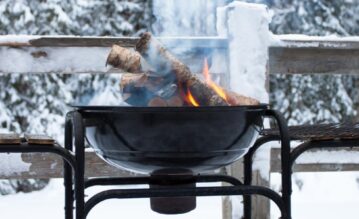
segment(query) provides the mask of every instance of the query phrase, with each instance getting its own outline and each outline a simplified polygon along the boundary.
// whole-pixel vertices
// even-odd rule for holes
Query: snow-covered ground
[[[340,218],[351,219],[357,219],[359,214],[357,208],[359,201],[359,173],[355,172],[333,172],[329,173],[303,173],[295,174],[293,178],[293,219],[336,219]],[[19,194],[0,197],[1,218],[21,219],[23,218],[50,219],[63,219],[63,201],[64,203],[62,180],[56,179],[51,182],[43,191],[26,194]],[[102,203],[93,209],[88,218],[93,219],[141,218],[152,219],[170,218],[177,219],[199,219],[203,218],[210,219],[218,219],[222,218],[221,197],[212,197],[210,198],[197,198],[197,204],[198,206],[196,210],[190,213],[181,215],[171,216],[162,215],[155,213],[150,210],[148,199],[118,200],[109,200]],[[272,189],[279,190],[280,174],[271,174]],[[271,210],[271,219],[279,218],[279,212],[273,204]],[[92,188],[88,190],[87,194],[91,195],[99,191],[99,188]]]
[[[64,219],[64,213],[63,209],[64,203],[62,180],[58,179],[52,181],[44,190],[27,194],[19,194],[0,197],[1,218],[8,219],[21,219],[25,218],[48,219]],[[90,219],[107,219],[130,218],[139,219],[137,218],[155,219],[168,218],[169,216],[158,214],[150,210],[150,204],[148,199],[128,199],[126,200],[109,200],[101,203],[92,210],[87,218]],[[171,216],[169,218],[178,219],[199,219],[203,218],[210,219],[218,219],[222,217],[222,212],[221,205],[222,201],[221,197],[213,197],[209,198],[197,198],[197,209],[187,214]],[[91,195],[104,189],[104,187],[100,188],[90,188],[86,194]]]
[[[293,175],[293,184],[292,211],[293,219],[336,219],[340,218],[351,219],[357,219],[359,216],[358,208],[359,200],[359,186],[358,182],[359,176],[359,172],[328,172],[326,173],[297,173]],[[272,188],[279,191],[280,174],[271,174],[271,180]],[[279,212],[273,203],[271,206],[271,218],[279,218]]]

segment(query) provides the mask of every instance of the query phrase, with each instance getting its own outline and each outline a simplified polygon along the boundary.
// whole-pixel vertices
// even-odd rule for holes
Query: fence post
[[[267,9],[264,5],[256,4],[250,4],[236,1],[224,7],[218,8],[217,13],[217,30],[219,35],[227,37],[228,41],[229,67],[230,89],[241,94],[249,96],[258,99],[263,103],[267,103],[269,99],[268,90],[267,63],[268,63],[268,49],[271,36],[269,29],[269,17]],[[240,200],[236,197],[224,198],[223,205],[223,219],[239,219],[242,214],[241,212],[243,208],[240,206]],[[253,196],[253,219],[265,219],[269,218],[269,201],[265,198]],[[241,179],[243,176],[243,163],[240,161],[227,168],[228,174]],[[268,176],[263,176],[256,170],[253,174],[253,184],[268,187],[269,185]],[[259,151],[261,158],[267,163],[269,171],[269,164],[270,150],[267,149]],[[251,17],[250,21],[247,17]]]

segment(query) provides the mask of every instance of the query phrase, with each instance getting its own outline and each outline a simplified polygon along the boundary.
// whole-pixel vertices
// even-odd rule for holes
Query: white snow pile
[[[269,29],[270,16],[265,5],[240,2],[233,2],[227,6],[218,9],[218,16],[217,29],[220,35],[227,35],[229,39],[230,61],[230,77],[231,89],[239,93],[253,97],[266,104],[270,100],[266,88],[266,67],[268,59],[268,47],[270,42],[271,36]],[[262,171],[264,178],[268,178],[269,168],[269,149],[266,148],[258,153],[257,157],[259,156],[263,162],[256,160],[257,168]],[[223,28],[225,24],[227,27]]]
[[[223,35],[227,36],[229,40],[230,66],[230,83],[231,89],[241,94],[249,96],[257,99],[264,103],[268,103],[269,99],[265,84],[266,82],[266,67],[268,59],[268,47],[270,42],[271,36],[269,29],[270,16],[265,5],[240,2],[233,2],[227,6],[218,9],[218,17],[217,28],[219,35]]]

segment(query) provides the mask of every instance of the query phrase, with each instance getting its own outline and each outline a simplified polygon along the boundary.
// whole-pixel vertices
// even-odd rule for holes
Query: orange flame
[[[196,107],[199,107],[200,105],[195,99],[189,89],[188,87],[187,89],[187,95],[186,97],[189,103]]]
[[[207,59],[206,57],[204,60],[203,74],[205,78],[205,80],[208,86],[212,88],[217,94],[227,102],[227,98],[226,94],[223,89],[214,82],[212,80],[210,75],[209,70]]]

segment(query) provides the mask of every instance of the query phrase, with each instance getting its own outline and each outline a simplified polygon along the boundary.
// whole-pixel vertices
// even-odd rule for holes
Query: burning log
[[[121,90],[124,101],[131,105],[136,106],[158,106],[156,107],[165,106],[183,106],[184,103],[178,93],[178,89],[177,85],[170,82],[168,78],[159,77],[143,73],[139,74],[133,74],[129,73],[123,75],[121,80],[120,85]]]
[[[259,101],[222,88],[214,83],[210,78],[207,62],[205,61],[204,72],[205,82],[191,72],[189,68],[170,53],[149,33],[145,33],[141,38],[136,46],[137,52],[117,45],[113,46],[106,63],[116,68],[119,68],[130,73],[123,75],[120,86],[124,100],[131,105],[138,106],[182,106],[186,104],[196,106],[226,106],[230,105],[234,106],[245,105],[258,105]],[[143,69],[144,58],[154,67],[155,72],[149,72],[143,73]]]
[[[149,101],[148,106],[153,107],[164,107],[168,106],[167,101],[159,97],[157,97],[153,98],[153,99]]]
[[[229,105],[219,95],[206,84],[199,79],[196,75],[192,74],[188,66],[184,64],[174,56],[158,41],[149,33],[145,33],[138,42],[136,46],[136,49],[149,64],[154,67],[156,72],[162,75],[173,73],[175,74],[178,81],[178,83],[182,83],[187,86],[194,96],[198,98],[199,105],[218,106],[224,106]]]
[[[248,97],[243,95],[238,94],[232,91],[229,91],[224,89],[225,95],[226,93],[227,101],[231,106],[249,105],[259,105],[260,103],[259,101],[253,98]]]
[[[164,78],[142,73],[140,74],[135,74],[129,73],[123,75],[120,84],[121,89],[124,100],[128,103],[135,106],[184,106],[185,104],[183,99],[178,93],[178,87],[174,84],[169,83]],[[259,101],[249,97],[244,96],[228,90],[223,89],[227,98],[226,99],[229,105],[233,106],[246,105],[258,105]]]

